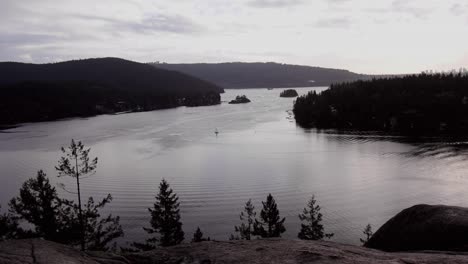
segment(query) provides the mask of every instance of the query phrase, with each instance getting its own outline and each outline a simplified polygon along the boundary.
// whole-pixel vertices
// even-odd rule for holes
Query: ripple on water
[[[222,101],[228,101],[238,94],[245,94],[253,101],[248,106],[223,104],[209,107],[181,108],[150,112],[67,120],[56,122],[30,124],[9,130],[13,133],[0,133],[0,166],[2,170],[0,191],[0,203],[5,204],[15,195],[24,180],[35,175],[38,169],[45,169],[54,184],[62,182],[73,187],[73,181],[56,177],[54,166],[60,156],[59,147],[70,142],[71,138],[79,139],[92,148],[92,154],[99,157],[98,173],[82,182],[84,196],[92,195],[97,199],[110,192],[115,199],[105,211],[120,216],[126,235],[120,242],[143,240],[146,236],[142,228],[148,225],[149,217],[147,208],[152,206],[159,181],[165,177],[180,197],[183,226],[188,239],[198,225],[211,238],[222,240],[227,238],[239,221],[239,214],[247,200],[251,198],[258,211],[269,192],[274,195],[282,216],[286,216],[287,239],[296,237],[300,224],[297,215],[301,212],[311,195],[315,194],[321,206],[326,230],[335,233],[333,240],[340,242],[358,244],[365,224],[371,223],[375,229],[404,208],[420,203],[468,206],[468,193],[465,189],[468,180],[466,174],[468,168],[467,141],[449,141],[433,138],[423,142],[412,142],[408,139],[369,133],[338,133],[334,131],[303,130],[288,120],[293,100],[283,99],[265,89],[248,90],[227,90]],[[297,89],[302,95],[312,89]],[[214,134],[216,127],[220,132],[217,138]]]

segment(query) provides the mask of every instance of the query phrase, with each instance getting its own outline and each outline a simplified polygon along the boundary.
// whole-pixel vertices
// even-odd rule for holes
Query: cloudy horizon
[[[104,0],[100,1],[42,0],[2,0],[0,11],[0,61],[15,61],[41,63],[96,57],[119,57],[140,62],[198,63],[241,61],[248,62],[273,62],[346,69],[354,72],[374,74],[387,73],[414,73],[426,70],[449,70],[468,66],[468,3],[460,0],[387,0],[381,1],[359,0],[181,0],[174,1],[148,0]]]

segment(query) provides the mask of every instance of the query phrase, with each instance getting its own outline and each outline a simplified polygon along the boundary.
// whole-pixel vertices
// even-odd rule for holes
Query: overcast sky
[[[468,66],[468,1],[464,0],[78,0],[0,0],[0,61],[17,61],[41,63],[92,57],[119,57],[142,62],[158,61],[174,63],[244,61],[266,61],[347,69],[362,73],[399,73],[418,72],[429,69],[444,70]]]

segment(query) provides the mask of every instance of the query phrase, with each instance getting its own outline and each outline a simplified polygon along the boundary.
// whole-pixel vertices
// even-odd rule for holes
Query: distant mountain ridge
[[[372,78],[372,76],[368,75],[354,73],[346,70],[296,65],[282,64],[272,62],[262,63],[258,63],[229,62],[227,63],[206,63],[184,64],[149,63],[158,68],[163,69],[179,71],[199,78],[216,84],[225,88],[269,88],[292,87],[327,86],[333,83],[339,83]]]
[[[31,64],[12,62],[0,62],[0,125],[51,120],[68,117],[89,116],[106,113],[137,111],[146,111],[181,106],[192,106],[220,104],[220,95],[224,90],[219,86],[186,74],[170,70],[158,69],[149,65],[116,58],[98,58],[46,64]]]
[[[194,94],[208,91],[223,92],[223,89],[213,84],[185,74],[171,70],[157,69],[145,64],[117,58],[94,58],[92,59],[77,60],[45,64],[32,64],[13,62],[0,62],[0,84],[10,84],[28,81],[90,81],[99,83],[109,85],[115,88],[147,90],[159,94],[180,94],[187,93]]]

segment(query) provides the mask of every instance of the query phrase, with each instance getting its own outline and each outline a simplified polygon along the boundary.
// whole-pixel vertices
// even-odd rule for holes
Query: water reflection
[[[358,132],[354,131],[350,132],[343,131],[339,132],[335,130],[324,130],[304,129],[304,133],[309,133],[324,134],[328,140],[335,140],[339,142],[360,143],[385,142],[391,142],[400,143],[412,146],[414,147],[410,150],[403,153],[399,153],[399,155],[419,157],[436,157],[440,159],[447,158],[457,157],[465,160],[468,156],[468,138],[428,137],[423,137],[419,138],[402,136],[393,136],[378,132]]]

